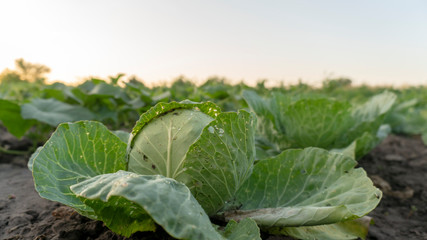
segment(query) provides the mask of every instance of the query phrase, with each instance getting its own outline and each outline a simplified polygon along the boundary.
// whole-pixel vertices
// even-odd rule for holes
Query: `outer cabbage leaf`
[[[289,106],[283,114],[285,115],[283,122],[280,123],[286,126],[286,137],[293,148],[301,148],[313,146],[327,149],[344,147],[352,142],[351,138],[345,142],[339,142],[341,135],[345,132],[352,126],[350,106],[348,103],[341,102],[329,99],[302,99]]]
[[[3,124],[8,130],[11,134],[18,138],[22,137],[33,124],[34,122],[30,120],[24,119],[22,118],[21,113],[21,108],[19,105],[8,100],[0,99],[0,120]]]
[[[75,185],[71,187],[72,191],[82,199],[83,201],[94,209],[108,225],[112,230],[127,236],[138,230],[138,224],[151,226],[143,213],[147,212],[153,220],[165,229],[171,236],[181,239],[211,239],[215,240],[223,238],[215,229],[212,225],[209,218],[203,209],[192,195],[190,191],[185,185],[174,180],[160,175],[141,175],[124,171],[120,171],[116,173],[100,175]]]
[[[59,202],[75,208],[79,213],[94,218],[93,210],[85,204],[71,192],[70,186],[101,174],[110,173],[126,169],[126,144],[111,132],[101,123],[88,121],[81,121],[81,122],[61,124],[39,152],[34,156],[32,169],[36,189],[43,198]]]
[[[33,168],[33,164],[34,160],[43,148],[43,146],[41,146],[37,148],[35,152],[33,152],[29,159],[28,163],[27,164],[28,169],[32,172]]]
[[[394,103],[396,99],[396,95],[387,91],[380,94],[374,96],[365,103],[359,106],[355,107],[352,114],[354,118],[358,120],[358,122],[370,122],[377,121],[378,117],[383,117],[390,110]]]
[[[256,119],[254,115],[245,111],[241,111],[237,113],[223,113],[205,127],[200,137],[190,148],[188,152],[184,163],[185,175],[179,179],[187,184],[195,197],[200,203],[209,215],[214,214],[224,206],[224,204],[232,198],[240,187],[251,174],[255,157],[254,136],[256,123]]]
[[[341,153],[345,155],[349,156],[356,160],[360,158],[369,152],[384,139],[390,134],[391,130],[390,126],[386,124],[380,126],[376,135],[369,132],[365,132],[354,141],[348,146],[344,148],[338,149],[333,149],[330,151]]]
[[[33,99],[31,103],[23,104],[21,107],[21,114],[24,119],[35,119],[41,122],[43,122],[55,127],[59,124],[65,122],[71,122],[81,120],[91,120],[95,119],[95,115],[90,111],[86,108],[81,106],[64,103],[54,99],[39,99],[35,98],[37,99]]]
[[[340,141],[344,142],[349,139],[355,139],[356,143],[356,159],[359,159],[365,155],[370,151],[384,139],[386,138],[391,131],[389,125],[382,125],[387,114],[392,107],[396,99],[396,95],[390,92],[384,92],[373,97],[364,104],[354,107],[352,113],[353,120],[355,124],[346,132],[348,133],[342,135]]]
[[[285,126],[280,123],[283,117],[282,113],[291,100],[287,98],[282,94],[274,93],[272,99],[265,100],[252,91],[243,91],[243,97],[251,109],[256,113],[258,118],[257,131],[257,139],[258,143],[264,143],[262,144],[257,144],[257,158],[261,159],[268,154],[266,151],[275,153],[281,151],[279,150],[290,146],[284,135],[285,131]]]
[[[275,118],[274,114],[271,109],[270,102],[271,101],[266,101],[255,93],[254,91],[243,91],[243,96],[247,103],[251,109],[262,117],[267,119],[272,122],[274,122]]]
[[[378,128],[378,132],[375,134],[366,131],[354,141],[356,145],[355,152],[355,159],[357,160],[359,159],[368,153],[373,149],[383,140],[388,136],[390,132],[390,128],[386,125],[382,125]]]
[[[353,169],[357,162],[344,154],[333,153],[317,148],[309,148],[302,150],[288,150],[275,157],[261,161],[254,167],[253,173],[249,179],[238,192],[236,204],[240,206],[240,210],[230,210],[225,213],[225,218],[238,220],[248,217],[253,218],[262,228],[309,226],[335,223],[358,218],[363,216],[375,208],[379,202],[382,195],[381,191],[374,187],[370,180],[362,169]]]
[[[236,221],[232,220],[229,222],[224,230],[224,234],[223,234],[227,239],[234,240],[261,240],[260,235],[260,230],[257,225],[255,221],[249,218],[245,218],[247,219],[244,219],[238,223]]]
[[[369,226],[371,221],[370,217],[366,216],[358,219],[331,224],[314,226],[294,227],[279,227],[268,229],[267,231],[273,234],[278,234],[288,235],[298,239],[323,240],[329,240],[334,239],[338,240],[353,239],[362,238],[360,239],[365,239],[367,235]]]
[[[395,105],[391,111],[391,113],[386,116],[385,122],[390,125],[394,133],[401,133],[414,135],[415,134],[419,134],[427,130],[427,124],[425,120],[427,117],[427,112],[422,103],[419,99],[413,98],[413,99],[405,101]]]
[[[104,82],[102,82],[100,83],[95,85],[87,94],[88,96],[107,97],[121,98],[125,98],[127,97],[122,88],[115,86],[111,84],[108,84]]]
[[[401,133],[415,135],[421,134],[422,139],[425,145],[427,145],[427,111],[423,102],[418,99],[414,98],[395,105],[393,109],[390,114],[386,116],[386,122],[391,125],[393,132],[397,133]]]
[[[359,106],[353,107],[348,103],[326,98],[307,98],[293,99],[287,98],[280,94],[276,94],[269,99],[264,100],[252,92],[245,92],[244,96],[249,105],[259,118],[259,125],[264,125],[266,129],[258,128],[258,133],[265,139],[273,144],[266,144],[266,141],[259,141],[257,147],[259,154],[258,159],[262,156],[268,155],[273,156],[280,150],[292,148],[319,147],[327,149],[337,149],[344,148],[356,141],[355,157],[358,159],[368,152],[384,138],[377,135],[381,131],[380,127],[384,120],[385,116],[390,110],[394,102],[396,97],[393,93],[385,92],[375,96],[365,103]]]

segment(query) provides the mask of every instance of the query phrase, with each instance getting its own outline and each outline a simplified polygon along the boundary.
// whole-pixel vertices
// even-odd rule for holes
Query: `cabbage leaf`
[[[257,147],[257,151],[258,159],[276,155],[286,149],[295,148],[318,147],[330,150],[335,149],[345,148],[356,141],[355,153],[356,159],[360,158],[371,150],[381,141],[385,138],[382,125],[387,114],[390,110],[395,101],[396,97],[392,92],[386,92],[374,96],[365,103],[361,105],[351,105],[350,103],[327,98],[315,97],[317,98],[291,98],[277,92],[273,94],[271,98],[267,99],[262,98],[252,91],[245,91],[243,95],[249,106],[257,115],[259,119],[258,128],[258,142],[264,143]]]
[[[143,114],[130,135],[124,132],[111,132],[101,123],[90,121],[60,124],[49,140],[32,155],[29,168],[33,173],[36,189],[42,197],[68,205],[85,216],[102,221],[112,230],[127,237],[138,231],[154,231],[159,225],[173,237],[187,239],[260,239],[259,225],[263,231],[289,235],[299,238],[325,238],[336,239],[361,237],[368,230],[356,221],[375,208],[381,197],[381,192],[375,188],[362,169],[355,169],[356,162],[352,156],[356,144],[344,149],[337,149],[332,152],[317,148],[293,149],[287,150],[276,156],[255,162],[255,132],[257,121],[254,114],[244,111],[223,113],[213,103],[161,103]],[[210,217],[225,220],[229,223],[223,230],[210,223]]]

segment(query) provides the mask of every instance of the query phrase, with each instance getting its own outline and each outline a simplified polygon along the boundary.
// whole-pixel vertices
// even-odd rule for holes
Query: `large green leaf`
[[[187,184],[195,197],[200,203],[209,215],[214,214],[224,206],[226,202],[232,198],[243,183],[251,174],[255,157],[254,136],[256,123],[256,119],[254,115],[245,111],[241,111],[237,113],[223,113],[205,127],[200,137],[189,149],[184,163],[185,175],[180,179]]]
[[[242,187],[237,194],[237,204],[241,206],[240,210],[229,211],[225,214],[227,219],[239,220],[248,217],[253,218],[261,227],[307,226],[334,223],[358,218],[363,216],[375,208],[379,202],[382,195],[381,191],[374,187],[370,180],[362,169],[354,169],[356,161],[342,154],[329,152],[318,148],[308,148],[303,150],[288,150],[274,158],[261,161],[254,167],[253,173],[247,182]]]
[[[247,219],[244,219],[238,223],[236,221],[232,220],[229,222],[224,230],[224,234],[223,234],[227,239],[234,240],[261,240],[260,235],[260,230],[257,225],[255,221],[249,218],[245,218]]]
[[[411,135],[423,133],[427,130],[427,121],[424,119],[427,119],[427,112],[423,104],[418,97],[414,96],[409,100],[407,100],[394,105],[392,110],[390,112],[386,117],[385,122],[391,125],[393,132],[398,133],[411,134]]]
[[[90,95],[102,97],[110,97],[119,98],[123,96],[124,94],[123,89],[117,86],[112,85],[105,83],[98,83],[100,84],[96,84],[88,93],[88,95]]]
[[[363,132],[363,134],[354,141],[356,145],[355,152],[355,159],[357,160],[359,159],[368,153],[378,145],[388,134],[384,136],[385,135],[381,136],[375,135],[369,132]],[[379,131],[380,133],[380,128]]]
[[[23,119],[21,115],[21,108],[19,105],[8,100],[0,99],[0,120],[3,124],[8,130],[11,134],[18,138],[22,137],[26,132],[33,124],[34,122],[30,120]]]
[[[35,152],[33,152],[29,159],[29,160],[27,164],[28,169],[32,172],[33,168],[33,166],[34,160],[43,148],[43,146],[41,146],[37,148]]]
[[[267,101],[262,98],[253,91],[244,91],[243,93],[243,97],[251,109],[255,112],[261,117],[263,117],[271,121],[272,122],[274,122],[274,114],[270,108],[270,106],[269,101]]]
[[[330,151],[342,153],[353,158],[357,160],[359,159],[368,153],[384,139],[390,134],[391,130],[390,126],[386,124],[379,126],[377,133],[375,134],[368,131],[363,132],[363,134],[355,139],[350,145],[344,148],[338,149],[333,149]]]
[[[61,124],[34,158],[32,167],[35,184],[36,189],[42,197],[50,200],[57,201],[70,206],[74,208],[82,214],[93,217],[93,210],[80,201],[70,190],[70,186],[98,175],[126,169],[126,144],[113,134],[101,123],[88,121],[81,121],[81,122]]]
[[[56,126],[61,123],[66,122],[71,122],[81,120],[91,120],[95,119],[95,115],[87,109],[81,106],[67,104],[51,98],[52,99],[33,99],[31,103],[23,104],[21,107],[21,114],[24,119],[35,119],[41,122],[47,123],[52,126]]]
[[[304,96],[304,98],[298,97],[292,98],[279,93],[274,93],[269,99],[263,99],[253,92],[245,92],[244,97],[253,111],[255,111],[259,118],[258,134],[265,139],[260,139],[257,146],[259,157],[267,155],[273,156],[280,150],[292,148],[317,147],[328,149],[344,148],[357,140],[355,158],[359,158],[368,152],[384,138],[376,135],[380,130],[380,127],[384,120],[385,116],[390,110],[394,102],[396,97],[393,93],[385,92],[375,96],[365,103],[361,105],[353,106],[346,102],[325,98]],[[272,144],[266,144],[266,140],[270,141]]]
[[[293,227],[276,227],[268,229],[267,231],[273,234],[277,234],[288,235],[298,239],[321,240],[330,240],[334,239],[338,240],[355,239],[362,238],[360,239],[365,239],[367,235],[369,226],[371,221],[370,217],[365,216],[361,218],[353,220],[345,221],[333,224],[319,225],[315,226]]]
[[[209,102],[203,103],[197,103],[189,101],[181,101],[183,102],[159,103],[157,104],[142,115],[135,125],[133,129],[131,135],[132,141],[138,134],[141,129],[152,120],[156,118],[161,115],[171,111],[175,109],[193,109],[198,110],[208,115],[213,118],[214,118],[221,112],[218,106],[214,104]],[[132,148],[133,144],[130,145],[129,148]]]
[[[363,148],[362,142],[366,144],[364,152],[360,150],[358,152],[360,157],[361,153],[365,154],[375,146],[383,139],[388,135],[389,131],[382,126],[385,116],[391,108],[395,101],[396,95],[392,93],[388,92],[384,92],[373,97],[368,101],[364,104],[353,107],[352,112],[352,120],[353,124],[345,133],[341,134],[339,141],[346,142],[350,139],[365,138],[361,143],[360,140],[357,149]],[[366,134],[370,134],[370,139],[368,142]],[[365,136],[361,135],[365,134]]]
[[[359,106],[355,107],[352,113],[354,118],[355,118],[360,122],[369,122],[376,121],[379,116],[383,116],[385,114],[390,110],[394,103],[396,99],[396,95],[387,91],[380,94],[376,95],[370,99],[365,103]]]
[[[345,133],[341,135],[340,141],[345,142],[349,139],[355,139],[356,143],[356,159],[359,159],[365,155],[383,140],[390,133],[390,129],[388,125],[382,125],[387,114],[396,100],[396,95],[390,92],[384,92],[373,97],[364,104],[354,107],[352,111],[352,115],[354,123],[352,127]]]
[[[84,103],[71,92],[74,87],[72,86],[68,86],[62,83],[57,82],[50,85],[44,86],[44,88],[42,91],[42,98],[54,98],[60,101],[64,102],[68,101],[75,102],[79,104],[80,104]]]
[[[213,120],[210,116],[202,112],[188,109],[175,109],[174,111],[160,116],[153,120],[142,129],[134,140],[132,149],[129,154],[129,171],[135,172],[141,174],[157,174],[172,178],[176,178],[183,172],[183,164],[187,152],[189,148],[199,137],[204,127]]]
[[[212,225],[209,218],[203,209],[192,195],[190,191],[185,185],[174,180],[160,175],[141,175],[124,171],[120,171],[116,173],[100,175],[78,184],[72,186],[72,191],[77,195],[83,199],[83,201],[94,209],[96,213],[101,214],[101,218],[109,224],[108,226],[119,233],[128,236],[133,232],[138,230],[137,225],[132,223],[148,224],[146,217],[143,213],[147,212],[155,222],[164,228],[171,236],[181,239],[210,239],[217,240],[223,238]],[[105,208],[112,211],[103,211]],[[126,228],[130,222],[130,228]],[[118,209],[112,207],[117,205]]]
[[[348,103],[341,102],[328,99],[302,99],[290,105],[284,113],[285,116],[282,123],[286,126],[286,137],[293,147],[299,148],[312,146],[329,149],[332,147],[343,147],[348,145],[352,140],[343,143],[338,141],[340,137],[348,128],[352,126],[350,107]]]
[[[289,144],[285,137],[285,126],[281,122],[283,118],[283,109],[287,109],[286,108],[290,102],[290,99],[281,94],[277,93],[273,93],[272,98],[267,100],[265,100],[258,95],[252,91],[244,91],[243,96],[246,101],[253,112],[254,111],[257,115],[258,119],[257,130],[258,135],[257,136],[259,142],[267,143],[267,148],[265,149],[275,152],[280,151],[280,149],[289,147]],[[264,148],[258,145],[260,150],[257,150],[257,155],[260,160],[264,154]],[[268,144],[267,141],[274,144]]]
[[[160,174],[169,177],[174,178],[182,172],[182,162],[189,147],[200,135],[203,128],[215,117],[220,113],[220,109],[213,103],[196,103],[188,101],[181,102],[160,103],[150,109],[142,115],[132,130],[129,140],[127,157],[129,162],[127,170],[141,174]]]

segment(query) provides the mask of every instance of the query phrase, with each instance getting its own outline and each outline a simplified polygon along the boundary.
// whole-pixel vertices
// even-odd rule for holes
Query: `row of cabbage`
[[[366,236],[369,220],[365,216],[379,203],[382,193],[374,186],[362,169],[355,168],[357,155],[366,153],[388,134],[381,125],[385,116],[395,101],[395,95],[387,92],[377,96],[361,106],[353,107],[349,104],[327,99],[307,99],[291,100],[280,94],[274,94],[272,99],[264,100],[252,92],[245,92],[244,97],[256,114],[241,110],[237,112],[223,112],[213,103],[176,102],[159,104],[144,113],[133,129],[130,137],[122,133],[113,133],[97,122],[86,121],[61,125],[46,144],[33,157],[28,167],[33,171],[36,187],[41,196],[73,207],[80,213],[91,218],[104,221],[109,228],[118,233],[127,236],[137,231],[152,231],[160,225],[173,237],[185,239],[260,239],[259,228],[263,231],[306,239],[352,239]],[[210,222],[211,217],[229,222],[225,231],[219,230]],[[266,151],[260,148],[266,145],[272,147]],[[328,117],[319,118],[319,113]]]
[[[183,78],[179,78],[170,86],[161,86],[149,88],[135,78],[127,81],[120,81],[121,74],[109,81],[98,79],[90,79],[76,86],[72,86],[56,83],[49,85],[25,81],[0,83],[0,124],[6,127],[10,133],[18,138],[26,136],[36,143],[42,143],[46,141],[51,131],[61,123],[82,120],[95,120],[100,121],[113,129],[131,129],[133,125],[138,119],[140,115],[151,107],[160,102],[181,101],[188,98],[194,101],[214,101],[224,109],[229,110],[235,110],[244,101],[233,92],[241,92],[241,89],[250,88],[243,84],[232,86],[219,79],[211,79],[202,85],[198,87],[193,83]]]
[[[418,105],[413,99],[396,102],[396,94],[386,91],[360,103],[334,99],[320,94],[290,94],[283,91],[274,91],[269,94],[244,88],[241,95],[230,95],[235,99],[234,106],[239,106],[238,111],[223,112],[220,106],[210,102],[201,103],[188,101],[159,103],[143,112],[130,134],[124,131],[111,131],[102,123],[95,121],[84,121],[60,124],[47,142],[32,155],[29,165],[34,177],[36,189],[42,197],[68,205],[87,217],[103,221],[110,229],[126,237],[137,231],[153,231],[160,227],[177,239],[260,239],[260,231],[291,236],[300,239],[352,239],[365,237],[371,219],[365,216],[379,204],[382,192],[375,188],[363,169],[356,168],[357,160],[370,151],[395,128],[403,126],[408,119],[401,116]],[[20,116],[24,119],[25,104],[18,105]],[[212,223],[212,219],[225,224],[225,228]]]
[[[244,91],[252,91],[262,97],[272,98],[272,93],[294,99],[331,98],[350,103],[354,105],[365,102],[371,97],[386,90],[395,93],[398,97],[390,112],[386,117],[385,121],[395,133],[414,135],[427,133],[427,96],[425,87],[416,87],[404,89],[357,87],[352,87],[342,83],[343,79],[333,80],[325,80],[322,88],[314,88],[302,83],[286,87],[282,86],[271,88],[265,87],[264,82],[260,82],[254,87],[249,87],[243,83],[237,84],[229,84],[225,79],[217,78],[208,79],[204,84],[197,86],[189,80],[181,77],[176,80],[169,86],[164,85],[150,88],[134,78],[123,81],[120,73],[117,77],[111,77],[110,80],[90,79],[77,86],[70,86],[59,83],[49,85],[25,81],[13,82],[0,82],[0,122],[15,136],[19,138],[25,135],[35,142],[43,143],[51,130],[63,122],[71,122],[79,120],[95,120],[100,121],[113,129],[131,129],[140,115],[159,102],[181,101],[187,99],[197,102],[211,101],[217,104],[225,111],[235,111],[248,108],[248,104],[242,97]]]

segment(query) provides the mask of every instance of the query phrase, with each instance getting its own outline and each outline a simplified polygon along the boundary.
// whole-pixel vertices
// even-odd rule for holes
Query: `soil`
[[[413,137],[397,136],[391,135],[369,154],[359,161],[359,165],[365,169],[373,181],[383,192],[383,197],[377,208],[368,215],[373,217],[375,223],[370,227],[368,239],[410,239],[416,240],[427,239],[427,146],[425,146],[419,136]]]
[[[369,214],[376,222],[370,227],[368,239],[411,239],[416,240],[427,239],[427,148],[418,137],[390,136],[369,154],[359,161],[360,166],[364,168],[375,183],[384,193],[383,199],[377,208]],[[113,233],[100,222],[81,216],[71,209],[58,203],[40,198],[34,189],[31,173],[26,166],[28,156],[0,155],[0,239],[35,239],[39,240],[50,239],[95,239],[99,240],[108,239],[126,239]],[[31,144],[26,139],[18,141],[9,135],[4,129],[0,129],[0,144],[11,149],[24,149]],[[159,231],[155,233],[136,233],[128,239],[170,239],[164,232]],[[271,236],[262,234],[263,239],[276,240],[291,239],[285,237]]]

